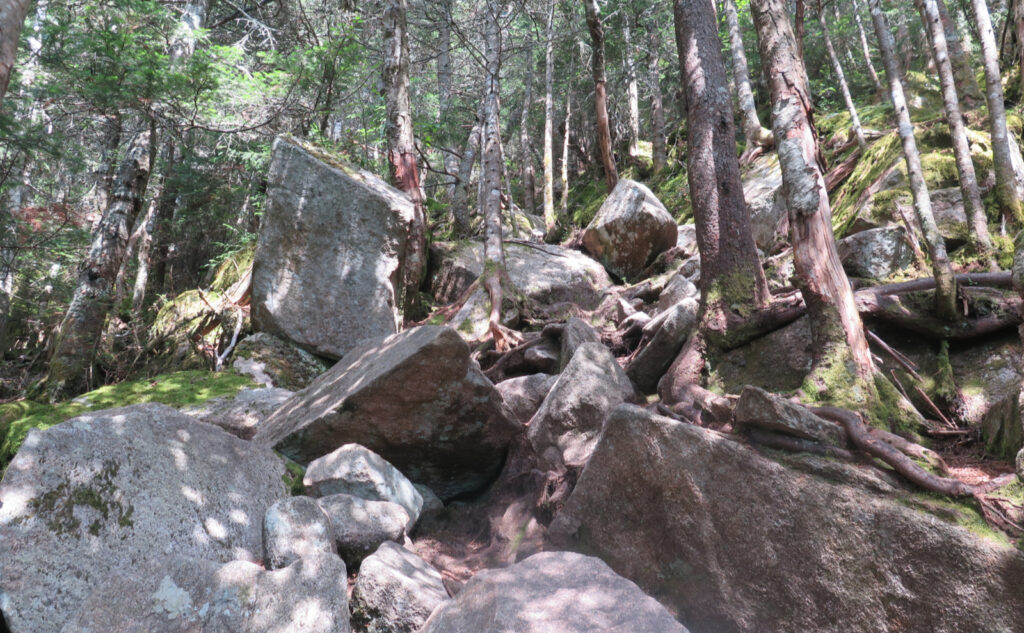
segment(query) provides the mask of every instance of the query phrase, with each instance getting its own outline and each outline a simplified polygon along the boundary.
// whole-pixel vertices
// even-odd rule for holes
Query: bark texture
[[[651,127],[653,172],[655,176],[661,173],[667,165],[667,141],[665,133],[665,114],[661,84],[660,65],[660,48],[661,44],[658,27],[654,26],[649,29],[650,34],[648,71],[649,83],[649,88],[651,96]]]
[[[635,158],[639,152],[638,148],[640,120],[639,115],[639,93],[634,48],[632,40],[632,24],[633,18],[627,8],[623,21],[623,34],[625,49],[625,59],[627,79],[628,125],[628,155]]]
[[[751,86],[749,68],[745,53],[735,0],[722,0],[727,23],[732,61],[733,78],[738,104],[740,108],[747,153],[757,147],[771,147],[773,141],[772,132],[762,126],[758,116]]]
[[[502,159],[500,129],[500,88],[501,36],[499,22],[502,9],[500,0],[488,0],[485,33],[486,79],[486,92],[484,98],[483,152],[480,191],[481,214],[484,220],[484,270],[482,281],[490,299],[489,327],[498,347],[502,347],[501,309],[503,301],[502,279],[505,274],[505,266],[501,220],[501,201]]]
[[[861,8],[858,0],[852,0],[852,8],[856,25],[858,29],[859,40],[861,45],[861,49],[864,56],[867,71],[875,87],[879,100],[883,101],[888,99],[888,95],[886,89],[883,84],[872,61],[871,52],[867,36],[861,16]]]
[[[532,156],[529,129],[529,112],[533,98],[533,56],[532,45],[527,47],[527,76],[525,82],[525,94],[520,123],[520,153],[522,185],[524,192],[524,210],[532,215],[536,211],[535,190],[535,171]]]
[[[815,351],[812,370],[805,385],[829,396],[833,389],[849,389],[856,382],[871,384],[873,365],[860,318],[857,313],[852,290],[841,265],[832,231],[830,205],[826,191],[806,75],[796,47],[784,0],[752,0],[751,7],[763,62],[766,66],[772,98],[772,121],[783,177],[783,190],[787,204],[797,281],[808,308]]]
[[[558,226],[558,217],[555,210],[554,199],[554,160],[553,137],[554,105],[554,28],[555,0],[549,0],[545,34],[546,38],[545,49],[545,88],[544,107],[545,115],[543,137],[543,214],[547,236],[553,238]]]
[[[946,252],[944,240],[939,233],[931,208],[930,196],[925,183],[918,150],[900,76],[900,70],[896,59],[892,35],[878,0],[870,0],[870,10],[889,84],[890,97],[897,117],[897,125],[902,143],[916,214],[924,236],[937,286],[935,297],[936,312],[943,318],[954,319],[956,314],[956,285]]]
[[[0,107],[6,93],[13,67],[16,59],[17,49],[23,24],[30,4],[28,0],[0,0]]]
[[[819,0],[818,13],[818,18],[826,48],[843,97],[846,108],[851,118],[851,127],[858,145],[862,150],[866,148],[867,144],[856,107],[853,101],[841,62],[834,47],[825,17],[822,4]]]
[[[618,179],[617,169],[613,153],[607,105],[605,46],[605,39],[598,0],[585,0],[586,20],[592,43],[592,74],[595,87],[595,113],[598,142],[608,193],[614,189]]]
[[[104,323],[113,301],[114,282],[125,253],[130,230],[140,209],[150,169],[151,134],[145,131],[133,139],[117,174],[110,203],[94,233],[90,250],[80,269],[78,285],[70,306],[62,322],[46,380],[46,393],[51,402],[61,401],[84,392],[92,379],[91,371]]]

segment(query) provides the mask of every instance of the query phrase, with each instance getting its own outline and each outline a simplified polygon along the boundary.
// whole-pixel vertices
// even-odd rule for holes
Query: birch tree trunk
[[[6,93],[12,71],[16,58],[20,35],[29,7],[29,0],[0,0],[0,107]]]
[[[873,364],[849,282],[840,262],[831,224],[831,211],[821,167],[821,159],[812,118],[812,104],[803,65],[794,46],[795,41],[784,0],[751,0],[751,8],[758,36],[761,58],[766,67],[772,99],[772,120],[783,178],[783,190],[787,204],[797,281],[808,309],[814,350],[812,370],[804,384],[811,395],[831,397],[833,390],[850,390],[853,384],[873,385]]]
[[[661,84],[660,65],[660,48],[661,44],[658,27],[649,28],[650,36],[650,51],[648,75],[649,89],[651,96],[651,123],[653,175],[657,176],[667,167],[667,141],[665,131],[666,123]]]
[[[701,263],[701,316],[698,336],[717,348],[728,348],[735,329],[745,324],[747,316],[766,307],[770,297],[753,238],[735,151],[734,117],[712,0],[674,0],[674,15],[678,34],[680,68],[686,92],[688,132],[687,172]],[[684,400],[688,386],[697,382],[704,364],[703,358],[694,358],[692,353],[682,353],[659,384],[659,392],[664,400],[673,404]]]
[[[998,51],[988,9],[985,0],[971,0],[982,52],[986,79],[986,97],[989,110],[989,120],[993,151],[993,159],[996,178],[996,197],[1002,216],[1008,224],[1024,221],[1021,205],[1021,193],[1018,188],[1016,175],[1014,169],[1001,80]]]
[[[449,202],[453,200],[455,195],[458,179],[457,173],[460,161],[454,152],[448,150],[453,146],[453,136],[451,132],[451,96],[453,75],[451,57],[451,0],[442,0],[441,5],[442,14],[438,23],[438,49],[437,66],[439,125],[442,134],[443,156],[445,170],[447,174],[445,189]]]
[[[560,180],[561,187],[560,212],[563,218],[568,218],[569,172],[569,153],[571,137],[571,90],[567,90],[564,126],[565,127],[562,146]]]
[[[919,154],[909,113],[905,98],[891,32],[882,12],[879,0],[869,0],[870,10],[889,84],[889,91],[897,119],[897,125],[902,143],[916,214],[924,236],[936,282],[935,305],[936,311],[942,318],[951,319],[956,318],[956,282],[947,256],[943,239],[939,233],[932,212],[929,193],[924,180]]]
[[[852,0],[852,6],[855,22],[857,26],[862,51],[866,64],[867,71],[874,85],[880,101],[884,101],[888,100],[888,94],[876,70],[872,60],[870,48],[861,17],[861,8],[858,0]]]
[[[70,306],[61,324],[46,380],[46,393],[51,402],[61,401],[84,392],[92,379],[91,371],[104,322],[113,302],[113,283],[124,256],[130,229],[140,209],[150,168],[151,132],[142,132],[133,139],[117,174],[110,203],[93,235],[92,245],[80,269],[78,285]]]
[[[818,7],[818,18],[826,48],[848,112],[851,118],[851,126],[858,145],[862,151],[867,148],[867,144],[855,104],[854,104],[841,62],[835,50],[827,24],[822,4],[819,0]]]
[[[623,34],[625,49],[625,60],[627,80],[628,122],[628,154],[632,159],[639,155],[639,94],[634,49],[632,41],[632,16],[627,9],[623,18]]]
[[[418,291],[425,265],[426,231],[412,122],[409,93],[409,54],[406,22],[407,0],[386,0],[383,18],[384,51],[383,82],[385,93],[385,130],[389,168],[393,184],[409,196],[414,206],[414,217],[410,226],[403,261],[402,309],[407,318],[418,304]]]
[[[977,252],[990,254],[992,250],[992,242],[988,230],[984,206],[982,202],[957,92],[957,84],[948,55],[945,33],[937,6],[936,0],[914,0],[920,10],[932,48],[939,75],[946,118],[950,130],[962,195],[970,233],[969,238]]]
[[[592,43],[592,73],[595,86],[595,110],[597,134],[602,164],[609,194],[614,188],[619,179],[613,154],[607,106],[606,83],[605,44],[598,0],[585,0],[586,19]]]
[[[536,211],[535,190],[535,174],[531,148],[531,143],[529,131],[529,111],[532,104],[533,96],[532,86],[533,82],[533,49],[532,42],[527,48],[527,76],[525,80],[525,92],[520,124],[520,142],[522,187],[524,191],[524,210],[532,215]]]
[[[740,111],[746,145],[745,155],[752,156],[755,148],[770,148],[774,142],[771,132],[762,126],[758,116],[751,86],[748,64],[745,53],[735,0],[722,0],[728,29],[732,61],[733,81]]]
[[[949,13],[944,0],[934,0],[940,17],[947,46],[948,53],[959,94],[962,101],[967,108],[974,108],[980,105],[983,100],[983,96],[977,81],[974,64],[969,55],[962,45],[961,38],[956,26]]]
[[[543,138],[543,215],[545,223],[546,232],[545,236],[547,240],[553,240],[557,231],[558,223],[554,202],[554,161],[553,136],[554,102],[553,94],[554,86],[554,26],[555,0],[549,0],[545,34],[546,38],[545,51],[545,93],[544,104],[545,114]]]

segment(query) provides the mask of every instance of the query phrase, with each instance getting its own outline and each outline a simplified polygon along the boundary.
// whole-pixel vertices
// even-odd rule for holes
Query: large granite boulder
[[[356,626],[370,633],[416,633],[435,609],[449,599],[440,573],[427,562],[414,553],[392,542],[388,541],[380,545],[376,552],[362,561],[352,594],[353,619]]]
[[[695,298],[687,298],[677,303],[659,315],[644,328],[644,336],[650,340],[628,363],[625,370],[629,377],[643,393],[652,394],[657,391],[658,383],[678,354],[697,322],[699,303]]]
[[[599,435],[606,415],[616,405],[633,399],[635,395],[634,387],[612,353],[600,343],[585,343],[579,347],[553,386],[529,424],[528,437],[542,465],[550,469],[582,466],[588,460]]]
[[[557,380],[557,376],[546,374],[533,374],[526,376],[517,377],[500,382],[496,386],[504,401],[517,419],[524,424],[528,423],[539,408],[554,384]]]
[[[383,543],[388,541],[403,542],[406,536],[406,527],[410,521],[409,515],[403,507],[393,502],[369,500],[346,494],[334,494],[319,499],[318,503],[325,514],[329,517],[338,553],[347,564],[353,567],[358,567],[361,561],[376,550]]]
[[[98,584],[108,577],[172,555],[224,562],[239,559],[256,562],[262,559],[261,523],[265,510],[286,493],[284,463],[267,448],[258,447],[161,404],[144,404],[86,414],[41,432],[32,430],[6,472],[0,491],[0,604],[11,633],[59,631]]]
[[[608,271],[622,279],[635,279],[661,253],[676,246],[678,227],[671,215],[657,197],[643,184],[627,179],[620,179],[614,189],[585,230],[583,236],[583,245],[589,253],[604,264]]]
[[[413,216],[413,206],[408,197],[372,174],[336,163],[329,157],[288,137],[278,137],[273,145],[266,204],[253,265],[252,316],[256,328],[292,341],[306,350],[327,358],[341,358],[361,340],[395,333],[401,322],[399,297],[407,230]]]
[[[632,582],[618,575],[600,559],[569,552],[542,552],[509,567],[478,572],[455,598],[436,609],[420,633],[640,633],[685,633],[686,629],[659,603],[645,594]]]
[[[173,558],[158,568],[141,571],[124,572],[102,579],[75,616],[59,632],[67,633],[350,633],[347,592],[347,574],[343,561],[333,554],[316,553],[276,571],[268,571],[253,563],[237,561],[221,565],[201,559]]]
[[[611,567],[678,610],[682,621],[697,631],[735,632],[796,631],[811,633],[834,631],[932,633],[1019,631],[1024,618],[1024,552],[978,535],[939,518],[954,515],[947,507],[930,514],[930,498],[889,485],[889,494],[872,492],[857,482],[863,469],[820,459],[823,476],[809,469],[789,468],[717,432],[651,414],[638,407],[620,406],[613,412],[592,457],[550,531],[608,562]]]
[[[261,427],[253,441],[271,445],[299,463],[306,464],[348,443],[360,444],[380,455],[413,481],[426,484],[443,498],[479,489],[498,474],[512,435],[521,431],[521,425],[513,420],[497,391],[470,356],[469,347],[452,328],[422,325],[383,340],[365,341],[321,377],[282,406]]]
[[[842,239],[838,243],[838,251],[844,268],[849,276],[882,280],[911,264],[913,260],[913,251],[906,238],[905,229],[897,226],[887,226],[859,232]]]

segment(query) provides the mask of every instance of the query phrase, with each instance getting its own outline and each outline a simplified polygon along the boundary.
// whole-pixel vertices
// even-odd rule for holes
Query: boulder
[[[259,332],[243,339],[238,343],[233,354],[233,368],[240,373],[252,376],[255,381],[267,387],[277,387],[293,391],[304,388],[329,368],[330,364],[289,342],[265,332]]]
[[[592,326],[584,320],[577,317],[571,317],[565,322],[560,341],[560,356],[557,369],[561,372],[571,360],[577,349],[585,343],[601,343],[600,336]]]
[[[546,306],[563,303],[573,303],[586,310],[595,308],[612,282],[602,266],[578,251],[554,245],[507,243],[505,247],[506,268],[512,285],[533,302]],[[480,277],[484,269],[482,242],[447,243],[439,242],[431,245],[431,292],[439,304],[450,304],[458,301],[474,281]]]
[[[181,409],[183,412],[203,422],[217,426],[242,439],[251,439],[259,425],[287,400],[295,394],[291,391],[279,388],[242,389],[234,398],[213,398],[202,403]]]
[[[663,311],[667,310],[685,299],[699,298],[700,292],[698,288],[693,283],[680,273],[676,273],[670,278],[668,282],[662,290],[658,298],[658,310]]]
[[[737,426],[755,427],[779,432],[799,438],[815,441],[834,446],[845,446],[847,442],[845,430],[834,422],[820,418],[805,407],[757,387],[747,385],[742,391],[734,411],[734,421]]]
[[[890,226],[866,230],[846,237],[838,242],[838,251],[844,268],[850,276],[871,279],[886,279],[898,271],[910,265],[913,261],[913,250],[907,242],[904,228],[896,226]]]
[[[295,496],[280,500],[269,508],[263,520],[263,533],[264,561],[267,569],[278,569],[287,566],[301,558],[322,552],[333,554],[337,553],[332,533],[331,521],[313,498],[301,496]]]
[[[542,337],[542,339],[539,343],[528,348],[523,354],[524,367],[527,371],[531,371],[541,373],[551,373],[559,370],[560,352],[560,348],[557,343],[546,337]]]
[[[715,374],[720,378],[727,393],[737,394],[748,384],[776,392],[792,391],[800,387],[811,367],[812,359],[812,343],[808,317],[802,317],[789,325],[762,336],[739,348],[726,352],[714,367]]]
[[[697,300],[689,298],[681,301],[667,310],[657,319],[658,325],[651,336],[648,343],[630,361],[626,368],[626,374],[642,393],[651,394],[656,393],[658,383],[678,354],[696,324],[699,307]],[[647,325],[655,325],[654,321]]]
[[[501,397],[470,356],[469,347],[452,328],[420,326],[382,340],[364,342],[322,376],[279,408],[257,432],[254,441],[274,446],[288,457],[304,465],[346,444],[357,443],[379,454],[412,480],[428,485],[443,498],[480,489],[499,471],[511,437],[522,429],[503,405]]]
[[[318,499],[319,505],[330,519],[339,555],[352,567],[358,567],[361,561],[386,541],[403,542],[410,519],[405,509],[398,504],[385,501],[372,501],[346,494],[335,494]]]
[[[221,566],[207,560],[175,558],[145,574],[124,572],[103,579],[61,633],[277,633],[347,633],[351,631],[348,612],[346,567],[336,555],[317,553],[276,571],[268,571],[253,563],[237,561]]]
[[[1017,454],[1015,462],[1015,471],[1019,481],[1024,483],[1024,449],[1021,449]]]
[[[659,603],[645,594],[632,582],[618,575],[600,559],[569,552],[542,552],[509,567],[478,572],[465,586],[456,598],[440,606],[423,626],[422,633],[608,633],[685,633],[686,629]]]
[[[900,632],[1016,631],[1024,620],[1024,552],[940,519],[952,513],[948,507],[929,513],[930,498],[897,488],[889,495],[871,492],[841,474],[860,472],[859,467],[831,462],[828,477],[789,468],[717,432],[651,414],[638,407],[620,406],[613,412],[592,457],[550,531],[608,562],[612,568],[679,611],[682,620],[695,630],[731,632],[798,631],[809,633],[843,630],[866,632]]]
[[[375,453],[364,447],[356,444],[348,444],[310,463],[303,478],[303,485],[310,495],[318,497],[342,493],[376,501],[387,501],[401,505],[409,513],[410,521],[406,528],[410,530],[418,518],[423,506],[423,499],[411,482],[392,465]]]
[[[444,510],[444,504],[438,496],[428,487],[421,484],[414,484],[414,486],[421,496],[423,500],[423,504],[420,515],[424,517]]]
[[[633,385],[610,351],[600,343],[586,343],[580,346],[549,392],[543,403],[529,423],[528,437],[543,467],[554,470],[566,467],[581,467],[589,458],[608,412],[616,405],[632,399],[635,394]]]
[[[691,223],[678,225],[676,247],[685,258],[698,254],[695,223]]]
[[[557,380],[557,376],[546,374],[533,374],[509,379],[496,384],[496,388],[501,395],[505,403],[517,419],[525,425],[533,416]]]
[[[269,449],[258,447],[161,404],[143,404],[86,414],[43,431],[32,430],[6,472],[0,491],[0,604],[11,633],[59,631],[98,584],[110,576],[170,555],[225,562],[237,559],[262,560],[261,520],[268,506],[286,495],[284,463]]]
[[[612,192],[601,206],[594,218],[583,232],[583,244],[587,251],[602,263],[609,272],[622,279],[635,279],[659,254],[677,245],[678,228],[672,216],[654,194],[643,184],[627,179],[620,179]]]
[[[362,562],[352,593],[352,609],[354,624],[369,633],[416,633],[435,609],[449,599],[440,573],[427,562],[412,552],[392,542],[385,542],[371,555]]]
[[[413,217],[413,205],[407,196],[370,173],[344,166],[319,151],[289,137],[278,137],[273,144],[265,209],[255,254],[252,277],[252,318],[257,329],[288,339],[314,354],[333,359],[341,358],[361,340],[394,334],[401,324],[400,299],[403,258],[408,227]]]
[[[788,242],[788,222],[784,200],[781,194],[782,181],[782,173],[777,153],[771,152],[758,157],[744,172],[742,179],[744,195],[751,221],[751,227],[757,247],[766,253],[773,253],[779,244]]]

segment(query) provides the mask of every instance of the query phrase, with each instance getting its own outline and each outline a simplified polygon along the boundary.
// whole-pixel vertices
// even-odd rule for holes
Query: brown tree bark
[[[383,82],[385,97],[385,131],[388,161],[393,184],[409,196],[414,206],[414,218],[409,228],[403,265],[402,309],[408,318],[418,304],[418,290],[426,264],[426,230],[412,122],[409,92],[409,53],[407,37],[407,0],[386,0],[382,25],[384,44]]]
[[[932,212],[929,193],[925,183],[913,128],[905,98],[891,32],[881,8],[879,0],[869,0],[869,6],[889,84],[891,100],[897,117],[897,126],[901,138],[916,214],[924,236],[937,285],[935,296],[936,313],[949,321],[956,318],[956,284],[946,252],[944,240],[939,233]]]
[[[0,107],[6,93],[13,67],[16,60],[17,50],[21,32],[30,4],[28,0],[0,0]]]
[[[740,110],[746,144],[745,154],[751,156],[756,149],[771,147],[774,141],[771,131],[762,126],[758,116],[751,86],[748,64],[745,53],[735,0],[723,0],[724,11],[729,35],[729,41],[732,59],[733,81]]]
[[[822,32],[827,51],[843,97],[846,108],[851,118],[851,127],[858,145],[862,150],[866,149],[867,144],[856,107],[853,101],[840,60],[835,50],[827,24],[821,0],[818,0],[818,19]]]
[[[714,348],[730,348],[736,328],[746,325],[750,315],[766,307],[770,297],[752,233],[741,182],[738,160],[735,153],[735,128],[726,72],[720,49],[713,0],[675,0],[674,9],[681,72],[686,91],[688,131],[687,169],[701,263],[701,317],[696,340]],[[702,351],[692,345],[681,353],[659,385],[659,392],[665,402],[674,403],[685,400],[689,386],[698,382],[703,365]]]
[[[61,401],[84,392],[92,379],[91,371],[104,323],[113,301],[113,283],[124,256],[130,231],[140,209],[150,169],[152,139],[151,132],[144,132],[136,136],[130,144],[115,180],[111,201],[94,233],[89,253],[80,268],[78,287],[60,327],[46,380],[45,389],[50,402]]]
[[[851,390],[854,383],[869,388],[873,383],[873,364],[849,282],[840,263],[831,224],[831,211],[821,167],[822,163],[812,116],[812,104],[803,65],[794,44],[795,40],[783,0],[751,0],[751,8],[771,91],[773,128],[783,176],[783,188],[787,205],[797,282],[808,308],[814,347],[813,366],[804,388],[829,397],[834,390]]]
[[[474,165],[478,158],[478,154],[481,143],[481,132],[483,116],[483,104],[481,104],[463,149],[462,157],[458,168],[455,190],[451,205],[451,209],[453,218],[454,232],[457,237],[467,237],[471,231],[471,226],[469,204],[469,197],[472,185],[472,173]]]
[[[946,119],[950,130],[965,211],[968,219],[969,239],[980,253],[992,253],[992,241],[988,231],[984,205],[981,198],[957,91],[957,83],[949,57],[945,34],[936,0],[915,0],[927,32],[939,74]]]
[[[605,41],[598,0],[585,0],[586,20],[592,43],[592,74],[595,87],[595,111],[597,134],[602,164],[609,194],[614,188],[619,180],[613,153],[607,107],[605,55]]]

